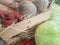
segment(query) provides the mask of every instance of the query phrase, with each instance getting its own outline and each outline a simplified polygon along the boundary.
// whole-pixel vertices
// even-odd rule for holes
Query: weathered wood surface
[[[24,20],[16,24],[9,27],[0,33],[0,37],[8,43],[8,40],[12,38],[14,36],[22,32],[24,32],[24,31],[29,29],[36,25],[41,23],[49,19],[50,15],[50,10],[49,12],[45,12],[36,16],[32,18],[26,19],[28,20]]]

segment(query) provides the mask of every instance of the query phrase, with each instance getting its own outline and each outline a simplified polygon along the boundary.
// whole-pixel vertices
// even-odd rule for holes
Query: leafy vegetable
[[[44,23],[39,26],[38,27],[36,30],[35,37],[36,45],[60,45],[60,7],[56,5],[56,6],[53,7],[52,10],[51,16],[48,21]]]

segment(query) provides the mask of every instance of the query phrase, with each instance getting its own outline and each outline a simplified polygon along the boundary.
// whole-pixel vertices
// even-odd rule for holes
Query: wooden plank
[[[34,17],[26,20],[24,20],[10,27],[6,30],[1,32],[0,35],[0,37],[8,43],[8,40],[12,38],[14,36],[22,32],[24,32],[24,31],[29,29],[38,24],[42,23],[44,21],[48,20],[50,16],[50,10],[49,12],[45,12]]]
[[[2,4],[0,4],[0,11],[4,12],[4,14],[6,14],[9,13],[7,14],[14,12],[16,12],[16,10],[14,10]]]
[[[3,31],[2,25],[0,23],[0,32]]]
[[[18,8],[18,4],[17,4],[13,2],[15,0],[0,0],[0,3],[6,6],[10,7],[14,9],[17,9]]]

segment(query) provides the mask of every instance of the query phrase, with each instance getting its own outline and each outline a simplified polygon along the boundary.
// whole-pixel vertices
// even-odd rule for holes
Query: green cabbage
[[[60,45],[60,7],[58,6],[56,6],[52,8],[52,11],[51,16],[48,21],[38,26],[37,30],[36,28],[35,37],[36,45]]]
[[[60,6],[58,5],[53,5],[51,11],[51,16],[49,20],[51,20],[60,21]]]

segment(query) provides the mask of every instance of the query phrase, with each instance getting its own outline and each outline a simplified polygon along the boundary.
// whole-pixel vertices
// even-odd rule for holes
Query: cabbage
[[[51,18],[50,16],[49,20],[42,24],[38,26],[37,30],[36,28],[35,37],[36,45],[60,45],[60,7],[58,6],[56,6],[52,8]]]
[[[55,21],[48,21],[44,23],[39,26],[36,31],[35,37],[36,41],[35,39],[37,45],[60,45],[60,23]]]
[[[60,6],[58,5],[53,5],[51,11],[51,17],[48,19],[51,20],[60,21]]]

